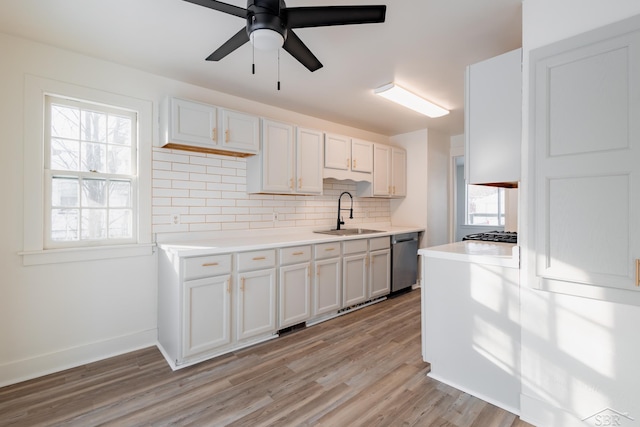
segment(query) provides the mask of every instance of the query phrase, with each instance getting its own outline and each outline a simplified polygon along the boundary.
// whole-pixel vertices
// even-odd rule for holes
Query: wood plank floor
[[[420,327],[420,291],[413,291],[335,319],[288,334],[272,341],[173,372],[155,347],[149,348],[0,389],[0,426],[163,426],[167,425],[194,426],[443,426],[521,427],[530,426],[514,415],[428,377],[429,365],[421,360]]]

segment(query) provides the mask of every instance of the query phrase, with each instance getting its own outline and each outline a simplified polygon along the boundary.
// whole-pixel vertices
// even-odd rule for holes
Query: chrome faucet
[[[337,226],[336,230],[340,230],[340,225],[344,225],[344,221],[341,219],[341,215],[340,214],[341,210],[348,210],[346,209],[342,209],[341,206],[341,199],[343,195],[347,194],[351,199],[351,206],[349,210],[350,214],[349,218],[353,220],[353,198],[351,194],[349,192],[345,191],[340,194],[338,201],[338,209]]]

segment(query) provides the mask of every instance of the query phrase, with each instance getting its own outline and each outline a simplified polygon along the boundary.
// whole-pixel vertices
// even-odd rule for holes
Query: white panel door
[[[171,98],[171,111],[170,116],[171,124],[169,137],[170,142],[185,143],[193,143],[201,145],[210,146],[216,145],[217,127],[217,109],[212,106],[196,102],[175,98]]]
[[[350,138],[344,136],[332,134],[325,134],[324,153],[324,167],[327,168],[342,170],[350,170],[350,157],[351,151],[350,142]]]
[[[315,261],[314,266],[315,273],[314,280],[313,308],[312,312],[314,316],[338,310],[342,307],[341,300],[341,271],[340,266],[341,262],[341,258],[331,258],[318,261]]]
[[[351,155],[352,159],[351,164],[351,170],[359,172],[364,172],[371,173],[373,170],[373,144],[372,142],[356,139],[352,139],[351,146]]]
[[[370,267],[369,271],[370,283],[370,297],[373,298],[389,294],[390,290],[390,264],[391,260],[390,253],[390,249],[376,251],[370,253]]]
[[[278,329],[279,329],[306,321],[311,316],[311,297],[310,274],[310,263],[292,265],[280,267],[279,272],[279,316]]]
[[[343,307],[347,307],[365,301],[368,295],[367,272],[367,253],[352,255],[343,257]]]
[[[263,120],[262,126],[263,142],[262,151],[263,171],[262,190],[286,194],[294,192],[294,185],[293,166],[294,161],[293,126],[268,120]]]
[[[374,161],[373,184],[373,196],[389,196],[391,192],[391,147],[386,145],[378,144],[374,144]]]
[[[240,340],[270,333],[276,331],[276,271],[274,267],[273,269],[260,270],[251,272],[239,273],[238,280],[236,285],[237,305],[237,316],[236,321],[237,339]]]
[[[211,277],[183,282],[183,316],[182,323],[183,327],[182,336],[183,357],[188,357],[230,343],[231,339],[230,285],[231,275],[223,275],[215,277]]]
[[[259,149],[259,117],[235,111],[223,109],[221,114],[222,118],[222,134],[219,136],[220,144],[223,148],[230,149],[238,149],[247,152],[254,153],[258,153]]]
[[[640,254],[640,119],[640,35],[636,33],[556,53],[540,59],[535,64],[535,111],[536,231],[536,272],[543,287],[558,281],[570,282],[631,290],[636,290],[636,261]]]
[[[398,148],[392,147],[391,152],[391,192],[392,197],[406,197],[406,182],[407,178],[406,165],[406,151]]]
[[[322,168],[323,162],[323,133],[318,131],[297,128],[296,143],[296,174],[297,178],[295,184],[297,193],[310,194],[322,194],[323,188],[323,172]]]

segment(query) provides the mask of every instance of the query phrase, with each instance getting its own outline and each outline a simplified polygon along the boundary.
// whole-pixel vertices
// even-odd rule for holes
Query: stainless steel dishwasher
[[[413,286],[417,282],[418,250],[418,232],[395,235],[392,238],[391,282],[391,293]]]

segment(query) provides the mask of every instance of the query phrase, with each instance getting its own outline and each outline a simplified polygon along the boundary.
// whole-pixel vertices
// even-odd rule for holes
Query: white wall
[[[24,82],[27,74],[153,102],[154,109],[154,139],[158,138],[157,109],[161,100],[168,94],[177,95],[300,125],[383,143],[389,142],[387,137],[212,91],[55,48],[0,34],[0,84],[2,125],[0,129],[0,177],[3,183],[3,207],[0,211],[0,375],[0,386],[156,343],[156,256],[147,256],[24,267],[19,252],[23,250],[24,201],[26,197],[38,197],[33,194],[25,194],[23,187],[24,165],[23,144],[25,131],[31,124],[25,123]],[[163,162],[174,163],[154,152],[157,169],[164,167]],[[388,211],[388,201],[383,201],[377,208]],[[155,181],[156,192],[161,185]]]
[[[537,425],[570,427],[587,425],[582,420],[607,407],[629,415],[634,421],[622,419],[620,424],[607,425],[640,426],[640,400],[637,393],[640,380],[637,358],[640,350],[637,325],[640,325],[640,307],[606,302],[534,290],[528,280],[534,276],[532,272],[532,244],[535,231],[530,220],[533,210],[532,177],[526,154],[523,160],[523,184],[520,189],[520,221],[522,256],[521,318],[522,322],[522,375],[521,418]],[[529,151],[528,131],[529,107],[529,52],[533,49],[640,13],[640,3],[636,0],[525,0],[523,8],[524,91],[523,104],[523,154]]]

